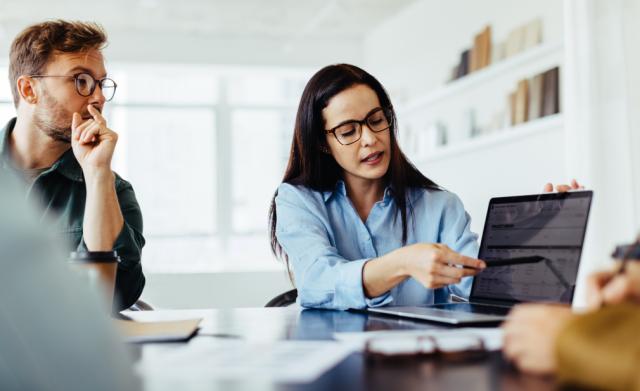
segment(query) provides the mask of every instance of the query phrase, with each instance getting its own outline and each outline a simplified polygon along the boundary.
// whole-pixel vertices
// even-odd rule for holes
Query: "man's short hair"
[[[60,53],[73,53],[84,52],[94,49],[100,50],[104,48],[107,42],[107,37],[103,28],[98,23],[58,20],[44,22],[27,27],[15,38],[11,46],[10,53],[9,78],[15,106],[17,109],[20,97],[17,87],[17,79],[22,75],[34,75],[42,72],[53,54]]]

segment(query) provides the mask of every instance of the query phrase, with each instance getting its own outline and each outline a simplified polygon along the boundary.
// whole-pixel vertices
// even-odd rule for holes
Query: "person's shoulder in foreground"
[[[0,352],[0,389],[9,391],[18,390],[53,390],[58,391],[105,390],[136,390],[141,387],[132,370],[132,361],[112,326],[104,301],[64,265],[64,251],[43,225],[20,193],[18,179],[0,171],[0,269],[0,338],[2,345]]]

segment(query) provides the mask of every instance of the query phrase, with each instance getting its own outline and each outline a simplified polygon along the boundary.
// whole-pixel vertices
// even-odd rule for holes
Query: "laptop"
[[[524,302],[572,303],[592,197],[592,191],[571,192],[494,198],[490,200],[478,257],[486,262],[488,267],[474,278],[468,302],[458,297],[458,302],[437,304],[426,306],[393,306],[367,309],[367,312],[426,320],[456,325],[469,324],[496,323],[503,321],[513,305]]]

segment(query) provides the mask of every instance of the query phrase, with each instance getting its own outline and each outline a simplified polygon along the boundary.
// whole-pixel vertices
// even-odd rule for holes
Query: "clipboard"
[[[172,321],[164,321],[142,322],[130,320],[114,319],[116,327],[124,338],[125,342],[130,343],[167,342],[183,342],[187,341],[197,334],[202,319],[195,319]]]

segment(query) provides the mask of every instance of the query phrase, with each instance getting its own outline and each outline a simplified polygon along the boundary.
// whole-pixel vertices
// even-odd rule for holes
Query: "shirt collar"
[[[328,191],[324,191],[322,195],[323,195],[323,199],[325,203],[335,194],[340,194],[347,198],[346,186],[343,180],[338,180],[335,185],[334,190]],[[385,189],[383,199],[382,201],[384,205],[388,205],[393,198],[393,190],[390,184]]]
[[[82,170],[73,153],[72,149],[70,147],[53,165],[49,171],[57,171],[64,176],[72,180],[80,182],[84,181]],[[6,167],[10,165],[9,142],[9,138],[15,126],[17,119],[15,117],[10,120],[0,132],[0,155],[2,167]]]
[[[333,190],[323,192],[323,197],[325,204],[335,193],[341,194],[346,197],[346,188],[345,184],[343,180],[338,180],[335,185]]]

